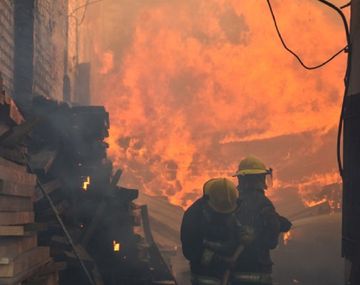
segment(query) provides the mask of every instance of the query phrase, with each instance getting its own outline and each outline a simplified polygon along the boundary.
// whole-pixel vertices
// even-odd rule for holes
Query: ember
[[[292,239],[292,235],[291,231],[284,233],[283,238],[284,245],[287,245],[290,240]]]
[[[115,252],[119,252],[121,248],[121,244],[114,240],[113,241],[113,251]]]
[[[82,187],[83,191],[87,191],[89,186],[91,182],[91,180],[90,176],[87,176],[84,182],[83,181],[83,185]]]
[[[327,201],[325,198],[323,199],[322,199],[318,201],[305,200],[304,203],[307,207],[313,207],[321,204]]]

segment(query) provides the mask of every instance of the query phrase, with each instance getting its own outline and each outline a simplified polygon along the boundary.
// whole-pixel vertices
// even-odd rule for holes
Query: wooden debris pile
[[[108,135],[109,123],[108,114],[103,107],[74,107],[40,97],[34,99],[32,109],[25,111],[26,120],[37,122],[33,127],[28,146],[29,165],[40,181],[43,189],[35,188],[35,219],[38,223],[47,225],[45,229],[38,233],[38,241],[40,245],[50,247],[50,252],[55,261],[65,263],[67,269],[60,272],[60,284],[158,284],[162,282],[174,284],[174,279],[152,238],[146,208],[138,206],[133,202],[138,196],[138,190],[117,186],[121,176],[121,170],[114,171],[112,163],[107,157],[106,150],[108,146],[105,141]],[[64,228],[59,225],[58,219],[46,196],[50,198],[73,241],[74,247],[64,233]],[[83,264],[90,277],[85,273],[79,262]]]
[[[52,285],[57,284],[58,276],[57,264],[54,263],[50,257],[49,247],[38,246],[37,241],[37,232],[42,226],[35,223],[33,202],[35,191],[36,175],[28,173],[26,163],[27,147],[24,145],[23,140],[31,127],[23,118],[12,99],[3,93],[0,96],[0,284],[37,284]]]

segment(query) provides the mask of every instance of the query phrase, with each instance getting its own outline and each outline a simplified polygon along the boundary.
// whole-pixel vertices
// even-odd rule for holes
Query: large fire
[[[309,191],[328,182],[333,183],[340,181],[336,171],[335,148],[336,127],[339,115],[346,55],[342,54],[324,68],[316,71],[306,71],[282,47],[274,28],[266,1],[210,0],[170,1],[146,0],[107,0],[91,6],[83,30],[90,31],[93,38],[88,43],[97,62],[93,60],[94,92],[93,104],[105,104],[111,116],[110,145],[109,154],[124,171],[122,182],[125,186],[136,187],[150,194],[165,195],[174,203],[185,206],[201,194],[201,186],[207,179],[217,176],[229,176],[235,170],[240,159],[247,154],[254,154],[264,159],[266,163],[274,168],[277,185],[285,185]],[[346,44],[342,24],[336,13],[314,0],[295,1],[289,0],[272,0],[274,10],[287,43],[309,64],[316,64],[325,60]],[[83,52],[84,60],[88,57],[87,52]],[[346,1],[335,1],[339,5]]]

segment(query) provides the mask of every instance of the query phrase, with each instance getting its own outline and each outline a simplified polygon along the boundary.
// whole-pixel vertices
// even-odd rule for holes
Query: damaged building
[[[107,140],[110,125],[108,112],[101,106],[90,106],[89,74],[90,66],[86,63],[77,63],[74,70],[69,63],[72,57],[67,51],[68,35],[68,1],[32,0],[0,0],[1,19],[0,70],[2,76],[0,102],[0,284],[36,284],[40,285],[71,284],[176,284],[169,266],[165,261],[153,239],[146,205],[137,204],[138,190],[121,187],[121,169],[114,169],[112,162],[107,156]]]
[[[191,283],[190,266],[181,253],[180,226],[185,208],[202,195],[202,185],[208,178],[231,175],[241,157],[252,152],[260,154],[269,164],[274,162],[275,184],[279,189],[268,191],[279,213],[290,218],[294,226],[290,232],[280,236],[279,245],[273,252],[275,265],[274,279],[282,284],[325,285],[342,284],[351,275],[354,281],[359,279],[358,180],[359,160],[358,112],[358,25],[360,1],[354,0],[340,9],[345,9],[352,5],[353,55],[348,45],[343,51],[353,56],[352,77],[344,108],[344,181],[339,177],[335,159],[328,154],[335,149],[336,128],[332,116],[337,108],[339,85],[334,78],[342,72],[336,64],[332,73],[322,73],[318,76],[305,76],[293,62],[284,60],[283,51],[272,42],[274,35],[264,35],[263,4],[246,1],[231,2],[199,0],[194,1],[52,0],[0,0],[0,285],[73,285],[77,284],[132,285],[187,285]],[[318,17],[313,17],[314,23],[322,27],[331,17],[319,9]],[[261,57],[271,51],[271,63]],[[284,23],[290,24],[291,13],[284,18]],[[299,77],[309,80],[309,85],[299,81]],[[293,98],[300,89],[299,103]],[[298,7],[305,8],[305,1],[299,1]],[[305,53],[314,53],[310,44]],[[259,96],[254,99],[254,85]],[[263,62],[260,70],[255,62]],[[303,21],[295,24],[301,29]]]

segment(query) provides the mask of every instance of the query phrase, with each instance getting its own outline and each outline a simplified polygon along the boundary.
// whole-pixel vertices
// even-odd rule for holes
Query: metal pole
[[[351,45],[351,56],[349,80],[349,85],[344,103],[344,120],[343,151],[344,155],[343,188],[343,226],[342,230],[343,240],[342,247],[343,255],[350,263],[350,277],[347,284],[356,285],[360,284],[360,229],[359,225],[360,215],[360,148],[359,144],[360,140],[360,0],[352,0],[351,5],[351,33],[350,37]]]

